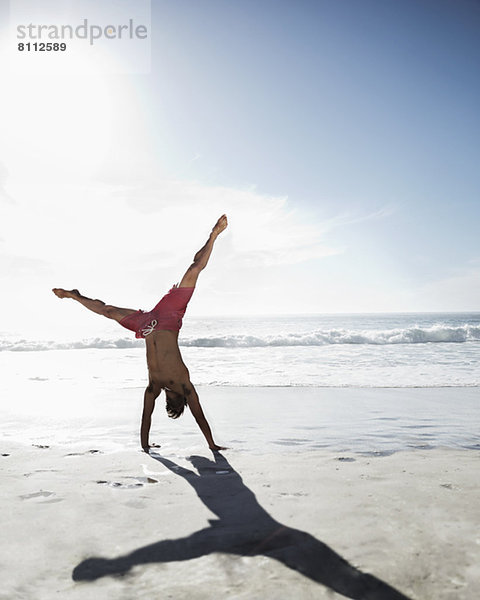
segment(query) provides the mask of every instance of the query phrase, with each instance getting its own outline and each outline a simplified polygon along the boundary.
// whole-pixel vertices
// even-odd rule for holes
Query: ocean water
[[[237,449],[260,452],[325,448],[382,454],[404,449],[444,446],[467,449],[479,449],[480,402],[480,313],[460,314],[311,315],[307,316],[214,318],[185,318],[180,337],[181,351],[210,420],[222,443]],[[106,444],[138,446],[138,424],[147,377],[144,342],[113,322],[91,317],[98,326],[95,337],[65,336],[55,339],[9,335],[0,336],[0,393],[4,441],[12,438],[45,445],[72,439],[100,439]],[[154,424],[162,444],[183,448],[193,440],[200,440],[190,414],[172,424],[161,411]]]
[[[331,315],[207,318],[189,317],[187,312],[180,336],[181,351],[194,383],[203,385],[244,386],[372,387],[476,387],[480,385],[480,313]],[[3,372],[21,379],[28,373],[29,380],[53,379],[95,381],[98,385],[130,387],[144,386],[146,375],[144,341],[135,339],[131,333],[112,322],[100,320],[97,337],[82,338],[77,336],[48,339],[0,335],[0,361],[4,366]]]

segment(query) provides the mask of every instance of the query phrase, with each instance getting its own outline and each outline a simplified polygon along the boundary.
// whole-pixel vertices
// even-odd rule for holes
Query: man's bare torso
[[[189,373],[187,368],[183,361],[178,344],[178,332],[174,331],[161,330],[153,332],[145,338],[146,344],[147,363],[150,382],[164,388],[181,393],[183,384],[189,383]]]

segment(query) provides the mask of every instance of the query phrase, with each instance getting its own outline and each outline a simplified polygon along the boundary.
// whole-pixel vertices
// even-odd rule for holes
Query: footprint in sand
[[[28,472],[23,474],[24,477],[29,477],[35,474],[40,473],[45,473],[58,472],[58,469],[37,469],[33,472]]]
[[[288,446],[295,446],[303,444],[308,442],[309,440],[302,438],[286,438],[276,441],[272,442],[277,445]]]
[[[35,473],[43,473],[58,472],[58,469],[37,469],[36,468]]]
[[[92,454],[103,454],[103,452],[99,450],[95,449],[94,449],[83,452],[78,452],[70,453],[64,456],[70,457],[68,456],[82,456]]]
[[[40,491],[18,496],[23,500],[35,500],[42,503],[52,503],[61,502],[64,498],[51,498],[56,494],[53,492],[41,490]]]
[[[130,489],[142,487],[146,484],[155,484],[159,481],[150,477],[128,477],[122,479],[133,480],[135,481],[131,482],[125,482],[113,481],[99,480],[95,483],[102,485],[107,485],[111,487],[125,489]]]

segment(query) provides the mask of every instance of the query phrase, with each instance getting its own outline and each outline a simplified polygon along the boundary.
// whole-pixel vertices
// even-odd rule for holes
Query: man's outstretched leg
[[[75,300],[84,306],[89,310],[93,312],[114,320],[119,321],[125,317],[135,312],[133,309],[121,308],[110,305],[106,305],[103,301],[97,299],[93,300],[82,295],[77,289],[69,290],[65,290],[61,288],[53,288],[52,290],[55,295],[60,298],[70,298]]]
[[[212,252],[215,241],[219,234],[226,229],[228,223],[226,215],[222,215],[214,226],[210,235],[206,243],[195,255],[192,263],[184,275],[178,287],[195,287],[199,274],[206,266]]]

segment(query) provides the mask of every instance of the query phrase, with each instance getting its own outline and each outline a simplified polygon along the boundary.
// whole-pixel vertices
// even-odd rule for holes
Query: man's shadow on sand
[[[379,579],[355,568],[325,544],[307,533],[281,524],[270,516],[258,502],[254,494],[243,482],[239,474],[233,469],[224,456],[216,452],[214,461],[200,456],[191,456],[189,460],[198,473],[180,466],[156,453],[151,455],[174,473],[184,478],[194,489],[200,499],[219,519],[209,520],[210,526],[183,538],[163,540],[140,548],[128,554],[113,559],[99,558],[90,558],[83,561],[74,568],[72,576],[75,581],[92,581],[104,576],[125,575],[132,567],[141,564],[183,561],[215,553],[235,554],[241,556],[266,556],[278,560],[286,566],[346,597],[358,600],[409,600],[406,596]]]

